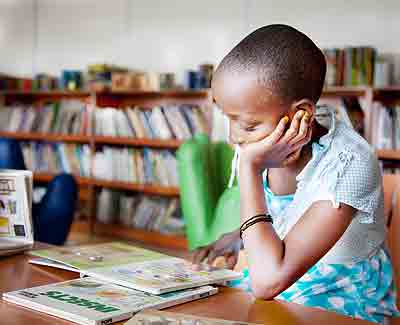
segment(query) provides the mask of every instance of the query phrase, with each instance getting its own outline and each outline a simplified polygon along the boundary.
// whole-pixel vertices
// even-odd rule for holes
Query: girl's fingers
[[[300,125],[305,112],[303,110],[299,110],[294,116],[289,129],[287,130],[281,140],[282,143],[288,143],[294,138],[298,135]]]
[[[297,135],[288,142],[289,144],[294,145],[302,140],[307,136],[308,130],[310,127],[310,114],[307,112],[306,112],[301,120],[300,126],[298,131]]]
[[[276,143],[283,135],[286,129],[287,125],[288,121],[289,123],[289,118],[286,116],[282,118],[273,132],[263,140],[264,144],[266,144],[271,145]]]
[[[305,137],[301,140],[296,143],[293,144],[292,150],[293,152],[298,150],[299,149],[300,149],[310,141],[312,136],[312,129],[309,127],[307,131],[307,133]]]
[[[204,246],[206,247],[202,247],[196,250],[193,256],[192,261],[193,264],[199,264],[209,255],[211,248],[211,246]]]

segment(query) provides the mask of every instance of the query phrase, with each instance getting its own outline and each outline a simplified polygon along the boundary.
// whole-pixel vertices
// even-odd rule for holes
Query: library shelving
[[[206,90],[187,91],[183,90],[168,90],[166,91],[120,91],[116,92],[108,91],[95,92],[85,91],[49,91],[45,92],[37,91],[6,91],[0,92],[0,103],[6,104],[19,103],[37,104],[65,99],[73,99],[92,104],[100,109],[104,107],[124,108],[131,106],[138,106],[149,108],[159,105],[179,104],[189,104],[207,107],[211,102],[210,92]],[[144,242],[179,249],[187,248],[187,242],[184,236],[175,236],[137,229],[116,224],[101,224],[96,219],[96,190],[103,188],[121,191],[138,192],[143,194],[170,197],[179,197],[179,188],[146,184],[137,184],[126,182],[97,179],[93,177],[84,177],[74,176],[79,186],[79,193],[80,201],[84,200],[88,206],[88,214],[85,221],[76,221],[73,225],[73,230],[98,235],[111,236]],[[93,154],[97,147],[103,145],[112,146],[145,147],[176,150],[182,144],[182,140],[172,139],[165,140],[156,139],[120,137],[88,135],[74,135],[10,132],[0,132],[0,137],[6,137],[24,141],[36,141],[85,144],[89,144]],[[55,175],[40,172],[34,174],[34,181],[38,183],[49,182]]]
[[[375,100],[389,105],[400,102],[400,86],[393,86],[382,88],[377,88],[365,86],[360,86],[358,87],[330,87],[323,90],[322,101],[326,100],[337,99],[341,97],[358,97],[364,101],[364,107],[366,108],[365,115],[365,136],[368,141],[371,142],[373,125],[377,122],[372,120],[372,110],[374,109],[373,104]],[[400,161],[400,150],[377,150],[376,153],[379,160],[386,161]]]
[[[107,107],[123,108],[130,106],[150,107],[169,104],[190,104],[207,106],[212,103],[210,90],[189,91],[179,90],[169,91],[121,91],[117,92],[107,91],[98,92],[82,91],[51,91],[47,92],[33,91],[6,91],[0,92],[0,103],[8,104],[13,102],[36,103],[66,99],[77,99],[93,104],[98,108]],[[101,180],[90,177],[75,177],[80,187],[80,198],[86,200],[90,211],[86,221],[78,221],[74,223],[73,229],[78,231],[107,236],[112,236],[141,241],[151,244],[156,244],[172,248],[187,248],[187,240],[182,236],[174,236],[137,229],[115,224],[109,225],[102,224],[97,221],[95,214],[96,209],[95,196],[98,188],[108,188],[116,190],[139,192],[150,195],[157,195],[171,197],[179,197],[179,189],[174,187],[168,187],[153,185],[136,184],[125,182]],[[87,136],[11,132],[0,132],[0,137],[9,137],[24,141],[35,141],[60,142],[82,144],[89,144],[93,153],[99,145],[143,147],[161,148],[174,150],[180,147],[182,141],[174,139],[169,140],[102,136],[91,135]],[[365,102],[367,110],[366,119],[366,139],[370,140],[372,123],[369,112],[372,108],[372,103],[376,100],[388,103],[392,103],[400,100],[400,87],[375,88],[374,87],[332,87],[324,89],[322,99],[335,99],[348,96],[354,96],[362,98]],[[377,150],[378,159],[392,161],[400,161],[400,151],[394,150]],[[35,182],[48,182],[54,175],[41,173],[34,173]]]

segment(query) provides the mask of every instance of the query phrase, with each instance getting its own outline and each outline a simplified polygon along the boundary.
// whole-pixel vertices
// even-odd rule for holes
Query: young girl
[[[385,317],[398,315],[391,262],[384,248],[385,230],[383,215],[383,198],[379,165],[367,142],[353,130],[337,120],[333,111],[324,127],[315,120],[316,104],[321,94],[327,67],[323,54],[307,36],[291,27],[283,25],[271,25],[256,30],[244,39],[223,59],[214,75],[212,86],[213,95],[217,104],[230,119],[230,140],[238,146],[238,177],[240,190],[241,218],[241,229],[225,235],[215,243],[196,252],[194,261],[198,263],[206,258],[210,264],[218,256],[225,256],[232,268],[236,262],[241,241],[247,257],[251,290],[257,298],[266,299],[276,298],[324,309],[375,322],[382,323]]]

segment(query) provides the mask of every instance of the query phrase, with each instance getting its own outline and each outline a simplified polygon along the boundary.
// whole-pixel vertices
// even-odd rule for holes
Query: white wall
[[[371,0],[344,0],[328,1],[306,0],[300,2],[291,0],[201,0],[47,0],[0,0],[0,72],[29,75],[33,72],[45,72],[57,74],[64,68],[84,68],[88,63],[107,62],[148,70],[181,72],[204,62],[217,63],[229,49],[250,31],[262,25],[273,23],[287,23],[304,31],[321,47],[356,45],[372,45],[382,52],[400,56],[400,40],[397,36],[400,29],[400,0],[375,1]],[[397,79],[400,83],[400,75],[396,71]],[[39,18],[35,26],[35,14]]]

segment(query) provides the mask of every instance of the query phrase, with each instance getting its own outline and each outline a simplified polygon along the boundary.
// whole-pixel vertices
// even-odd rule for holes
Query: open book
[[[29,252],[30,254],[66,265],[78,269],[82,276],[90,276],[105,282],[117,284],[134,289],[158,295],[169,292],[212,284],[223,284],[229,281],[240,279],[242,274],[227,269],[213,268],[206,266],[196,267],[186,260],[166,255],[119,242],[72,247],[62,247]],[[49,266],[58,267],[53,263],[48,263]],[[42,259],[39,264],[44,264]],[[32,259],[30,263],[36,263]]]
[[[169,307],[209,296],[217,293],[217,289],[210,286],[206,286],[157,296],[127,288],[111,284],[105,284],[101,281],[90,278],[84,278],[63,282],[10,292],[3,294],[3,299],[9,302],[13,303],[74,322],[79,324],[90,325],[104,325],[123,320],[131,317],[140,310],[149,308],[160,309]]]
[[[139,313],[138,313],[124,325],[159,325],[163,324],[167,325],[179,325],[183,324],[188,325],[248,325],[257,325],[253,323],[249,323],[234,321],[230,321],[226,320],[209,318],[189,315],[177,313],[168,312],[153,310],[145,310]]]
[[[3,170],[0,170],[0,256],[9,255],[32,248],[34,242],[33,233],[33,229],[31,212],[32,208],[32,193],[33,179],[32,172],[28,171],[12,170]]]

